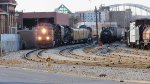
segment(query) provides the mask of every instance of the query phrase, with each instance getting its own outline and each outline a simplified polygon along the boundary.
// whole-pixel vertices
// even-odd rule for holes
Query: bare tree
[[[74,25],[78,23],[79,21],[79,17],[77,16],[73,16],[75,15],[71,14],[69,20],[69,26],[74,27]]]

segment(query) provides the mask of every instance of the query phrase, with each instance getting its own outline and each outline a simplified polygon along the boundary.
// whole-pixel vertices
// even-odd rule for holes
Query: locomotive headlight
[[[41,38],[39,35],[38,40],[42,40],[42,36]]]
[[[49,38],[47,35],[46,40],[50,40],[50,36]]]
[[[48,31],[44,28],[41,30],[42,34],[44,34]]]

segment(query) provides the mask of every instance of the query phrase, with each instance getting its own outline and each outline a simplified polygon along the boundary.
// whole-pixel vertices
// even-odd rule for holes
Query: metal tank
[[[147,27],[143,32],[143,38],[144,44],[146,44],[150,42],[150,27]]]
[[[112,27],[110,28],[104,28],[101,32],[100,38],[103,44],[104,43],[111,43],[117,41],[119,41],[123,38],[124,34],[124,29],[122,28]]]

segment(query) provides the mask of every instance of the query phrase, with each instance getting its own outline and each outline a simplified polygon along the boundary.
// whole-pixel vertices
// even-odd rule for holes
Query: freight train
[[[105,28],[103,27],[100,35],[100,39],[104,45],[105,44],[108,43],[108,44],[116,41],[121,41],[119,40],[123,39],[125,29],[123,28],[113,27],[109,27]]]
[[[127,42],[126,42],[129,47],[133,47],[145,49],[150,49],[150,19],[138,19],[134,21],[133,20],[130,24],[130,27],[126,35]]]
[[[82,43],[86,42],[91,41],[92,37],[92,29],[90,27],[78,28],[71,28],[68,26],[64,26],[55,24],[41,23],[37,25],[34,29],[34,34],[36,47],[41,48],[46,48],[58,46],[69,44],[81,43],[82,41]]]

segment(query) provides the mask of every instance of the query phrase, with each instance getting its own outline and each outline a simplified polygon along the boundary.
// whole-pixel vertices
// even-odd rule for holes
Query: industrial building
[[[92,10],[88,10],[90,11],[82,11],[76,12],[75,11],[74,16],[79,19],[80,22],[95,22],[96,20],[95,16],[96,18],[96,16],[94,11]],[[98,21],[100,21],[100,16],[99,18],[100,14],[101,13],[96,14],[98,15]]]
[[[101,11],[101,22],[103,23],[108,22],[112,23],[110,22],[116,22],[119,27],[129,27],[130,23],[130,22],[132,19],[132,13],[130,9],[128,9],[124,11],[111,11],[107,10]]]
[[[34,27],[39,23],[43,22],[47,22],[53,24],[68,25],[69,25],[69,16],[70,15],[61,13],[53,12],[25,12],[27,13],[20,12],[18,18],[18,28],[20,29],[29,28],[30,30]]]
[[[109,23],[111,24],[116,23],[118,27],[125,28],[125,27],[129,27],[130,22],[132,19],[132,11],[129,9],[122,11],[110,11],[110,8],[106,6],[102,6],[98,9],[97,18],[98,22],[104,25]],[[96,21],[96,16],[95,11],[91,11],[93,10],[89,11],[82,11],[74,13],[74,16],[79,20],[77,21],[87,23],[92,23]]]
[[[16,27],[16,19],[15,12],[15,8],[17,4],[15,0],[0,0],[0,34],[5,34],[12,33],[13,32],[13,28]]]

